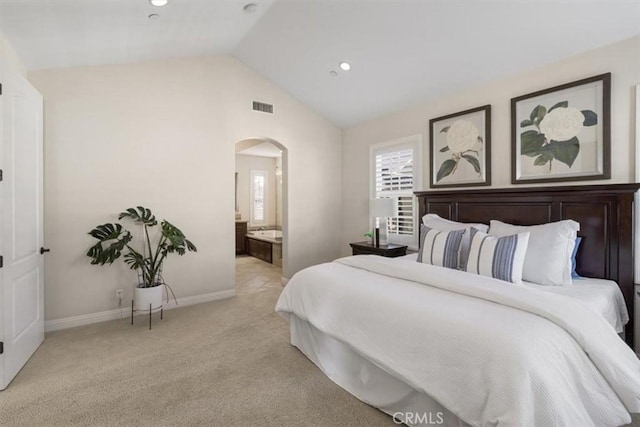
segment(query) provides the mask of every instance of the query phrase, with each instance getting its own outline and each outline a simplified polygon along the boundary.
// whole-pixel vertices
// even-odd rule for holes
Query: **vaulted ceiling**
[[[640,34],[640,0],[448,0],[171,0],[166,7],[154,7],[146,0],[0,0],[0,30],[7,37],[29,69],[59,68],[72,66],[123,63],[175,57],[228,54],[236,57],[289,93],[341,127],[347,127],[413,104],[504,77]],[[339,61],[348,61],[353,68],[347,72],[339,69]],[[244,6],[249,3],[257,4],[254,13],[245,13]],[[159,19],[149,19],[150,14],[157,14]]]

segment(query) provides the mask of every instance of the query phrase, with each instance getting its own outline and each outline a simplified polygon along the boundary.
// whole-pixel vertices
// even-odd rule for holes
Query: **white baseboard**
[[[129,306],[112,310],[75,316],[64,318],[45,321],[45,332],[49,332],[91,324],[96,323],[129,317],[131,308]],[[205,294],[181,298],[177,298],[178,306],[173,299],[163,307],[166,309],[171,309],[234,297],[236,293],[235,289],[231,289]]]
[[[176,307],[176,302],[170,298],[169,302],[163,306],[166,309],[172,309],[192,305],[208,302],[229,298],[236,296],[236,288],[232,289],[205,294],[187,297],[177,298],[178,304]]]

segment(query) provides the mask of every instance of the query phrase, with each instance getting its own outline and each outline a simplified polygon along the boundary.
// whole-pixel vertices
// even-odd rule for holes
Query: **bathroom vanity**
[[[235,224],[236,246],[236,255],[243,254],[247,253],[247,242],[246,244],[247,225],[248,221],[236,220]]]

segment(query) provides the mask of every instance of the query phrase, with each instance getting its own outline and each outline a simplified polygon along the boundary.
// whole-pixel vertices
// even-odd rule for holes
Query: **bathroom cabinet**
[[[246,243],[247,225],[247,221],[235,221],[236,237],[236,255],[240,254],[244,254],[247,252]]]
[[[251,238],[247,238],[247,252],[252,256],[260,259],[267,262],[272,263],[272,244],[269,242],[261,240]]]

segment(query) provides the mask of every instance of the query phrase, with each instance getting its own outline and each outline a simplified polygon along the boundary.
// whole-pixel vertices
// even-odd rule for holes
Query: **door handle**
[[[40,254],[43,254],[47,252],[50,252],[50,249],[48,248],[41,247],[40,250]]]

